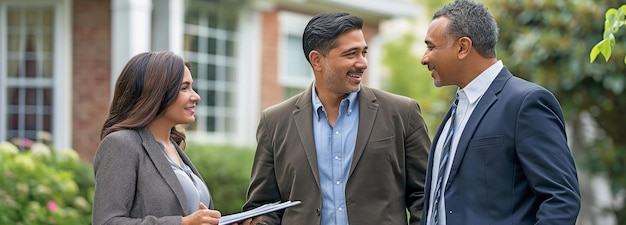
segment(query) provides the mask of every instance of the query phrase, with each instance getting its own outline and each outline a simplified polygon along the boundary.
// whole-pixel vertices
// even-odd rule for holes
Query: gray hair
[[[481,56],[489,58],[496,58],[496,51],[495,47],[498,39],[498,26],[493,16],[484,4],[470,0],[458,0],[448,4],[434,14],[433,19],[440,17],[445,17],[449,19],[449,23],[445,35],[451,40],[455,40],[462,37],[467,37],[471,39],[474,48]]]

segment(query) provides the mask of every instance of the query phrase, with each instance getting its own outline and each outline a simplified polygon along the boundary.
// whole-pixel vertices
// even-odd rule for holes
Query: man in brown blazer
[[[417,101],[361,85],[361,80],[367,65],[366,53],[368,48],[362,30],[362,19],[345,13],[321,13],[311,19],[305,29],[303,36],[303,51],[315,74],[315,81],[306,91],[261,112],[257,133],[257,146],[245,210],[254,208],[267,203],[290,200],[301,201],[300,205],[264,215],[262,224],[314,225],[350,224],[354,225],[373,224],[420,224],[424,197],[423,189],[430,141]]]

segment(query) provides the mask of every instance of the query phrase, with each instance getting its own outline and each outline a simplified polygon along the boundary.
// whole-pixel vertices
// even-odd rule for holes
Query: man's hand
[[[262,216],[256,216],[258,217],[250,218],[246,219],[242,224],[243,225],[255,225],[262,221]],[[234,223],[231,225],[238,225],[238,223]]]

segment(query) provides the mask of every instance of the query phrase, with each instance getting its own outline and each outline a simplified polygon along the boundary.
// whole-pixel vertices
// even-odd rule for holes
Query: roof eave
[[[314,13],[325,11],[344,11],[358,16],[367,21],[372,21],[379,22],[390,19],[402,17],[416,17],[421,10],[416,4],[402,0],[361,0],[357,1],[341,0],[275,0],[276,4],[282,7],[299,11]]]

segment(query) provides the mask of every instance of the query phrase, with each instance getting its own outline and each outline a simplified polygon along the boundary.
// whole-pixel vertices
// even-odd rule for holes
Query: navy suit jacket
[[[577,174],[574,161],[567,144],[564,119],[557,99],[545,88],[514,76],[504,67],[479,101],[462,132],[445,189],[446,219],[448,225],[470,224],[475,225],[518,225],[533,224],[574,225],[580,209],[580,195]],[[432,157],[429,157],[427,176],[425,186],[425,201],[422,224],[426,224],[432,177]],[[445,123],[441,122],[430,149],[433,154]],[[447,121],[450,115],[449,111],[442,121]]]

